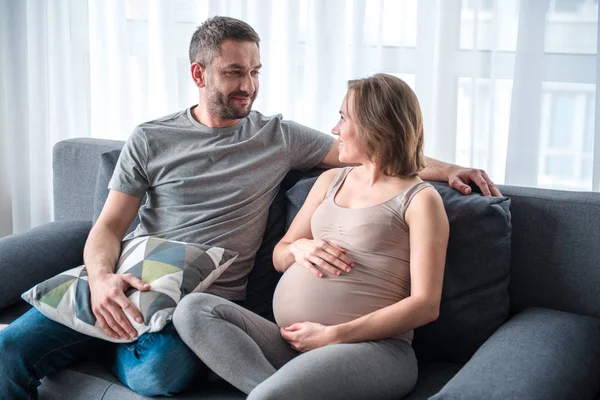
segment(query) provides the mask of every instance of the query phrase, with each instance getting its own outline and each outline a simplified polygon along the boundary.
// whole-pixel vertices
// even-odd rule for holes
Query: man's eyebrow
[[[246,68],[242,65],[235,63],[234,63],[226,66],[225,69],[244,69]],[[260,65],[254,67],[253,69],[258,69],[262,68],[262,64],[258,64]]]
[[[234,64],[230,64],[226,66],[225,65],[225,69],[244,69],[244,67],[243,66],[239,64],[233,63]]]

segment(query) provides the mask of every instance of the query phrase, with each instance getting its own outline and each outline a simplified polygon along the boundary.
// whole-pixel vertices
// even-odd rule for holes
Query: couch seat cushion
[[[462,368],[462,364],[437,362],[428,363],[419,361],[418,380],[415,387],[405,399],[406,400],[424,400],[428,399],[433,395],[439,392],[444,385]]]
[[[39,391],[39,398],[47,400],[93,400],[97,399],[110,400],[114,399],[125,400],[137,400],[163,398],[168,397],[149,397],[138,394],[125,387],[107,368],[96,362],[87,361],[74,364],[43,379]],[[245,399],[245,395],[215,375],[210,375],[206,382],[199,382],[197,387],[192,387],[182,393],[167,398],[175,400],[195,399],[200,400],[232,400]]]
[[[432,400],[457,399],[484,399],[488,400],[501,399],[538,399],[542,400],[563,399],[591,399],[596,397],[600,391],[600,319],[591,317],[542,308],[532,308],[519,313],[503,326],[477,351],[473,357],[440,392]]]

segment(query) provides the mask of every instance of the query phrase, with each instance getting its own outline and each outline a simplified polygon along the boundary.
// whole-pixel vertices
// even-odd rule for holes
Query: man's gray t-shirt
[[[230,128],[209,128],[198,123],[188,109],[166,117],[139,125],[125,144],[109,185],[110,189],[140,197],[147,193],[148,198],[139,211],[140,224],[126,239],[142,236],[155,236],[167,239],[217,246],[238,252],[238,258],[222,276],[207,291],[232,300],[244,300],[247,279],[263,236],[270,206],[285,175],[292,169],[309,169],[322,161],[333,143],[333,137],[290,121],[283,121],[281,115],[267,117],[254,111]]]

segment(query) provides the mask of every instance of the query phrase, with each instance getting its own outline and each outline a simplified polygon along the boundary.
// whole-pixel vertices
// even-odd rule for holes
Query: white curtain
[[[90,136],[90,125],[89,58],[86,50],[87,34],[87,11],[84,2],[52,1],[21,1],[1,0],[0,5],[0,73],[0,236],[28,229],[52,220],[52,208],[51,151],[54,144],[63,139],[79,136]]]
[[[0,236],[23,231],[52,219],[51,147],[58,141],[73,137],[93,137],[125,140],[136,124],[183,109],[197,102],[198,94],[190,79],[187,51],[192,33],[201,22],[213,15],[233,16],[249,22],[261,36],[261,89],[254,108],[268,115],[277,113],[328,133],[334,125],[347,80],[379,72],[395,74],[408,82],[417,92],[425,116],[426,154],[450,162],[486,169],[495,182],[559,189],[599,191],[600,177],[600,126],[594,119],[600,105],[595,85],[600,73],[598,61],[598,0],[155,0],[0,0],[0,184]]]

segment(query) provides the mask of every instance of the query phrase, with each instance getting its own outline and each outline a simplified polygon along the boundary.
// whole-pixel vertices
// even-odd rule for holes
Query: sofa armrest
[[[600,382],[597,375],[600,367],[600,318],[585,316],[543,308],[530,308],[516,315],[496,331],[479,349],[463,367],[431,400],[508,399],[591,399],[596,397],[600,390]]]
[[[70,221],[52,222],[32,229],[24,233],[11,235],[0,239],[0,310],[18,301],[22,293],[38,283],[61,272],[79,265],[83,264],[83,248],[92,225],[91,221]]]

